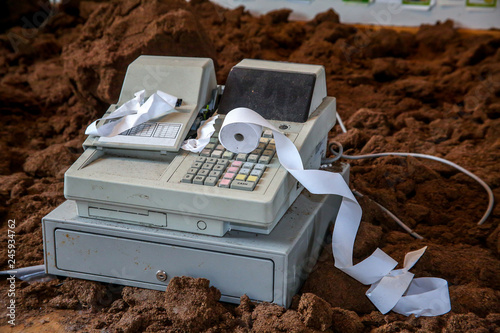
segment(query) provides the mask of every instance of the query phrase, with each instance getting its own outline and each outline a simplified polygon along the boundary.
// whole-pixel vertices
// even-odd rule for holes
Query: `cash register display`
[[[218,114],[226,114],[233,109],[239,107],[246,107],[256,111],[266,119],[283,121],[300,122],[302,123],[307,121],[311,104],[316,78],[314,74],[250,68],[240,68],[236,67],[231,70],[228,76],[225,89],[218,110]]]

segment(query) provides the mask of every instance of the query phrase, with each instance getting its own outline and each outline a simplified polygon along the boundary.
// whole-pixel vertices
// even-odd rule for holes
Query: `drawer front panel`
[[[212,285],[218,288],[224,296],[239,297],[246,293],[251,299],[272,302],[274,285],[274,265],[273,260],[236,255],[193,248],[174,246],[166,244],[125,238],[106,236],[83,232],[61,229],[55,229],[56,267],[61,270],[86,273],[109,277],[149,283],[166,286],[171,278],[175,276],[182,276],[201,277],[209,279]],[[156,277],[157,270],[164,270],[169,278],[164,282],[159,281]]]

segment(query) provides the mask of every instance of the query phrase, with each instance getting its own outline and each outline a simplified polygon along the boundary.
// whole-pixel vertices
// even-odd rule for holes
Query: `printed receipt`
[[[383,315],[391,310],[404,315],[427,316],[435,316],[445,314],[451,310],[451,306],[447,281],[439,278],[413,278],[415,274],[408,272],[424,253],[427,247],[407,253],[404,260],[403,268],[395,269],[397,262],[380,249],[375,250],[373,254],[358,264],[353,265],[353,252],[354,242],[361,219],[362,211],[360,206],[346,183],[340,174],[319,170],[304,170],[302,160],[296,147],[290,140],[266,120],[254,111],[247,108],[236,108],[227,114],[219,134],[219,139],[225,148],[235,153],[249,153],[258,143],[263,126],[273,130],[278,158],[282,166],[286,169],[310,192],[316,194],[330,194],[342,196],[342,203],[335,223],[332,240],[333,253],[336,267],[360,282],[371,286],[365,294]],[[234,135],[243,133],[245,143],[241,141],[241,136]]]
[[[85,134],[99,136],[108,142],[131,142],[130,140],[142,140],[139,138],[146,138],[171,139],[176,136],[180,132],[181,124],[172,124],[158,125],[161,123],[145,123],[148,121],[177,111],[175,109],[177,98],[162,91],[158,91],[152,95],[144,102],[145,89],[134,94],[135,97],[125,103],[106,117],[99,119],[95,121],[87,127]],[[121,138],[116,138],[119,134],[123,134]],[[103,122],[101,126],[97,126],[99,122]],[[110,139],[113,137],[117,139]],[[128,141],[123,140],[131,139]]]

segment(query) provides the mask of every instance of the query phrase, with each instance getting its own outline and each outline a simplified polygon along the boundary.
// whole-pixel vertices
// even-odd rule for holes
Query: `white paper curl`
[[[127,130],[143,123],[149,120],[163,116],[173,112],[178,112],[174,109],[178,98],[161,91],[154,93],[144,102],[145,89],[135,93],[134,98],[126,102],[120,107],[107,116],[95,121],[87,127],[85,134],[106,137],[113,137]],[[104,122],[107,120],[109,121],[98,127],[98,122]]]
[[[335,224],[332,239],[332,244],[335,266],[362,283],[371,285],[366,294],[379,311],[385,314],[391,310],[404,315],[427,316],[441,315],[451,310],[447,281],[437,278],[425,278],[413,279],[413,275],[409,271],[425,251],[426,247],[416,251],[410,252],[406,255],[404,264],[402,269],[394,270],[397,265],[396,261],[380,249],[376,249],[373,254],[358,264],[353,265],[353,250],[355,238],[361,219],[362,211],[354,196],[340,174],[319,170],[304,170],[300,155],[294,144],[288,138],[261,116],[249,108],[236,108],[227,114],[219,134],[220,143],[227,149],[236,153],[250,153],[258,144],[263,126],[272,130],[276,144],[277,155],[282,166],[289,172],[310,192],[316,194],[330,194],[342,196],[342,202]]]
[[[216,119],[218,119],[218,114],[206,120],[204,124],[197,130],[197,139],[189,139],[184,141],[181,148],[185,150],[197,153],[201,152],[209,142],[212,135],[215,131],[215,127],[214,127]]]

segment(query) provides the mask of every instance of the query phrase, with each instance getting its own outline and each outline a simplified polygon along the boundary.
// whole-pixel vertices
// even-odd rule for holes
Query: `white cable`
[[[389,217],[390,217],[407,232],[414,237],[418,239],[423,239],[423,237],[414,231],[403,222],[395,215],[386,208],[377,202],[372,199],[369,199],[373,202],[382,210],[387,213]],[[322,160],[322,164],[327,164],[325,165],[331,166],[333,162],[334,162],[343,157],[343,148],[342,144],[336,141],[332,141],[330,144],[329,149],[335,157],[327,159]],[[346,133],[347,131],[339,114],[337,112],[337,119],[343,133]],[[331,146],[332,142],[338,146],[339,150],[338,152],[333,151]],[[354,194],[362,198],[364,195],[354,189],[353,191]]]
[[[346,155],[342,154],[341,157],[348,159],[355,160],[360,159],[375,158],[389,156],[399,156],[408,157],[408,156],[427,159],[437,161],[443,163],[452,167],[460,171],[473,179],[479,183],[486,191],[488,195],[488,200],[489,202],[486,211],[478,223],[478,225],[482,225],[487,219],[491,213],[493,209],[494,203],[494,196],[492,191],[490,187],[480,178],[471,172],[464,168],[452,162],[445,159],[430,155],[425,154],[413,153],[389,152],[382,153],[359,155],[354,156]],[[339,124],[343,123],[340,117],[337,113],[337,117]],[[345,133],[345,128],[342,124],[340,129]],[[336,152],[329,150],[335,155],[341,155]],[[335,143],[338,145],[340,143]]]
[[[372,199],[369,199],[373,202],[381,209],[386,213],[399,225],[412,236],[418,239],[424,239],[423,237],[409,227],[404,223],[396,216],[386,208]],[[360,197],[364,197],[364,195],[359,192],[355,190],[351,190],[355,195]]]
[[[455,168],[463,173],[467,175],[476,181],[485,189],[488,194],[489,203],[486,211],[483,216],[478,223],[478,225],[482,225],[486,220],[491,213],[493,209],[494,203],[494,196],[492,191],[488,185],[481,179],[473,173],[454,163],[445,159],[430,155],[425,154],[413,153],[387,152],[388,153],[383,153],[360,155],[352,156],[346,155],[342,155],[343,158],[354,160],[360,159],[375,158],[389,156],[399,156],[408,157],[408,156],[427,159],[437,161],[446,164]]]
[[[343,133],[346,133],[347,131],[347,130],[339,114],[337,112],[337,119],[340,127]]]

